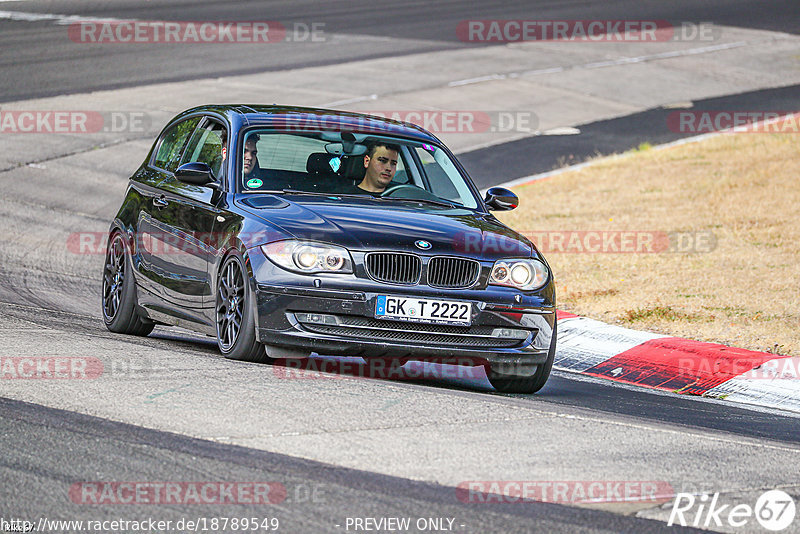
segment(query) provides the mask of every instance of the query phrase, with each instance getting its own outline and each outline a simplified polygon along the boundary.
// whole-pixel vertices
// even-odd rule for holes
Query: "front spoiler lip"
[[[481,350],[470,348],[449,347],[445,348],[426,345],[407,344],[399,345],[363,340],[357,341],[297,330],[277,331],[266,329],[259,329],[259,338],[270,343],[294,349],[301,349],[325,355],[340,356],[359,356],[366,359],[373,358],[391,358],[406,361],[429,361],[446,364],[448,359],[464,364],[464,360],[473,360],[472,365],[498,364],[512,366],[519,368],[544,364],[548,356],[548,351],[528,351],[523,348],[510,348]]]

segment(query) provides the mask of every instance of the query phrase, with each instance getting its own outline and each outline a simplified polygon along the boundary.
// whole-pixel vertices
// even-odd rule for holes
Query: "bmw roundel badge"
[[[415,246],[422,250],[427,250],[431,248],[432,247],[431,243],[428,242],[423,240],[418,240],[415,242]]]

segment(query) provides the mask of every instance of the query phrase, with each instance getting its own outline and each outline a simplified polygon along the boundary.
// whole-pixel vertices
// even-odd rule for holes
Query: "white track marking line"
[[[608,67],[689,56],[714,52],[743,47],[758,42],[756,41],[739,41],[735,42],[676,51],[672,51],[632,57],[623,57],[611,60],[587,63],[571,66],[563,66],[508,73],[495,73],[478,77],[448,82],[448,87],[454,87],[510,78],[516,78],[563,72],[567,70],[582,69],[592,69]]]
[[[133,22],[139,19],[129,19],[109,18],[59,14],[39,13],[11,11],[0,10],[0,20],[4,19],[7,20],[25,22],[34,22],[51,21],[56,25],[69,25],[74,23],[87,22],[102,22],[106,23],[125,22]]]

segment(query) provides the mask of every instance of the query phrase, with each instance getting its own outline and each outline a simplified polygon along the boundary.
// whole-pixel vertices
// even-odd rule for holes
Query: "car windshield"
[[[346,132],[310,132],[292,133],[258,130],[247,133],[240,157],[240,188],[245,193],[270,191],[291,194],[311,193],[337,195],[361,195],[385,198],[425,201],[432,205],[456,205],[476,210],[478,202],[463,176],[445,150],[439,146],[397,138]]]

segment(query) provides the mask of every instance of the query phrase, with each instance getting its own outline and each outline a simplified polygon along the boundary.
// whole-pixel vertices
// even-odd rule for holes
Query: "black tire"
[[[538,392],[546,383],[550,375],[555,357],[557,325],[555,321],[553,327],[553,331],[547,358],[544,364],[539,365],[535,373],[530,376],[518,376],[496,373],[489,368],[488,378],[493,387],[499,392],[504,393],[524,393],[529,394]]]
[[[241,255],[236,251],[232,251],[224,260],[218,274],[215,307],[217,342],[221,353],[228,359],[251,362],[266,363],[272,360],[267,356],[264,346],[256,339],[255,314],[255,303]]]
[[[137,311],[137,305],[136,286],[127,252],[127,244],[121,232],[115,230],[109,238],[103,273],[101,306],[105,325],[112,332],[132,335],[145,336],[149,334],[155,326],[153,322],[141,317]]]

